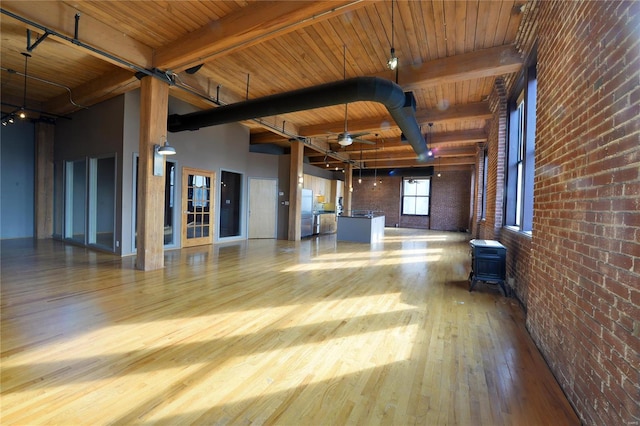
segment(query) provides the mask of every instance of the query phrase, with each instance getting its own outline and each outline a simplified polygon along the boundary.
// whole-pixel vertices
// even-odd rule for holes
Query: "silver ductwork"
[[[415,100],[411,92],[404,92],[402,88],[391,81],[377,77],[358,77],[250,100],[186,114],[173,114],[168,117],[168,131],[178,132],[251,119],[360,101],[378,102],[384,105],[422,162],[428,159],[425,139],[421,132],[415,116]]]

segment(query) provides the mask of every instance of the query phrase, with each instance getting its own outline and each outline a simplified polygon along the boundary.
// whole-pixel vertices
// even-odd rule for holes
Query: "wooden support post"
[[[351,213],[353,178],[353,166],[350,162],[345,169],[345,181],[343,201],[343,209],[344,215],[350,215]]]
[[[137,209],[137,254],[136,265],[137,269],[148,271],[164,267],[164,214],[165,180],[164,176],[154,176],[153,170],[154,152],[154,145],[164,143],[167,131],[168,101],[169,85],[153,77],[142,77],[141,84],[140,128],[138,184]]]
[[[288,240],[293,241],[298,241],[301,237],[301,199],[303,183],[300,183],[304,175],[303,164],[304,144],[299,141],[291,141],[291,147],[290,174],[289,209]]]
[[[55,125],[50,123],[40,122],[35,123],[35,152],[36,150],[35,191],[36,194],[35,205],[36,239],[42,239],[51,238],[53,233],[54,166],[54,141]]]

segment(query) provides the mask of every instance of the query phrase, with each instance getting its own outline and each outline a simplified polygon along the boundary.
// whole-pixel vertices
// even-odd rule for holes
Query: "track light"
[[[21,109],[21,110],[18,115],[20,117],[18,118],[24,119],[26,118],[26,114],[24,110],[25,109]]]

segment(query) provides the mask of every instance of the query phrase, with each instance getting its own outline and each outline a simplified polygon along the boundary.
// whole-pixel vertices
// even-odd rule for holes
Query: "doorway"
[[[220,183],[220,213],[219,238],[235,237],[240,236],[241,232],[242,182],[242,174],[228,171],[222,171]]]
[[[64,223],[64,238],[85,246],[93,246],[115,252],[115,231],[116,167],[116,157],[112,155],[65,162]]]
[[[164,248],[170,248],[176,246],[177,233],[175,223],[175,202],[176,190],[175,190],[177,167],[177,163],[172,160],[166,159],[164,172],[165,180],[165,185],[163,235],[163,242]],[[136,153],[134,161],[135,166],[133,171],[134,197],[132,203],[132,217],[133,233],[132,248],[133,252],[137,252],[137,208],[138,186],[139,156]]]
[[[277,179],[272,179],[249,178],[249,211],[248,238],[253,239],[273,239],[277,237],[276,231],[277,227]]]
[[[215,173],[210,171],[183,167],[182,176],[182,203],[183,207],[182,220],[182,247],[187,247],[201,245],[212,244],[214,231],[213,226],[214,209],[211,200],[215,200],[214,195]]]

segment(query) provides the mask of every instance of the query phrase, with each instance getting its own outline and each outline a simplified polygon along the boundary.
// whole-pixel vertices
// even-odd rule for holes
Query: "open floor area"
[[[503,297],[498,289],[481,283],[470,293],[467,279],[470,269],[469,234],[387,228],[383,242],[372,244],[337,242],[335,234],[297,241],[253,240],[165,252],[165,269],[148,272],[134,270],[135,257],[121,258],[50,240],[2,240],[1,416],[3,425],[70,424],[271,424],[294,425],[354,424],[435,425],[568,425],[580,423],[524,326],[524,314],[516,299]]]

